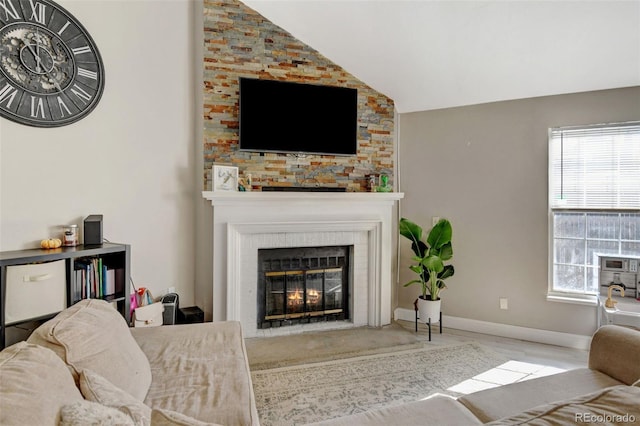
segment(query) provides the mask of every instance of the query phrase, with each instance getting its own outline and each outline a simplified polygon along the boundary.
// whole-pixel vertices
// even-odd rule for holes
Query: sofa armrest
[[[597,330],[592,339],[589,354],[589,368],[597,370],[626,384],[631,385],[640,378],[640,331],[614,325],[605,325]]]

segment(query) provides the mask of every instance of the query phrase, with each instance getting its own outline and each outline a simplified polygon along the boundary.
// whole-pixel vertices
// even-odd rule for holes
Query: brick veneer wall
[[[254,189],[264,186],[320,186],[345,188],[349,191],[368,191],[367,176],[385,174],[393,181],[394,157],[394,106],[392,100],[372,89],[320,54],[242,3],[235,0],[204,0],[204,190],[211,189],[211,167],[214,163],[238,166],[241,176],[250,172]],[[282,80],[354,88],[358,89],[358,150],[356,156],[310,155],[299,157],[287,154],[244,152],[238,150],[239,124],[238,112],[239,94],[238,77]]]

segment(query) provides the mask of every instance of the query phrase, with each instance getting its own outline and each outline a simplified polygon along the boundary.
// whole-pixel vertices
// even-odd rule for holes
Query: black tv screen
[[[246,78],[240,78],[239,127],[239,150],[265,152],[308,153],[342,155],[355,155],[357,151],[357,89]]]

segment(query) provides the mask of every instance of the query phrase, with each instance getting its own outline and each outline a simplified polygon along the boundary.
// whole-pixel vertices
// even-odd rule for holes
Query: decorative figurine
[[[376,192],[392,192],[392,189],[390,185],[389,187],[388,180],[388,176],[384,174],[382,174],[379,179],[380,183],[378,187],[376,187]]]

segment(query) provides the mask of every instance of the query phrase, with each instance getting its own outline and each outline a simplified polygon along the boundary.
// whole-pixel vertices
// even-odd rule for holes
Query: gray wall
[[[586,335],[590,335],[596,327],[596,312],[595,307],[546,301],[548,281],[547,133],[549,127],[640,120],[640,87],[528,99],[406,114],[401,114],[399,122],[399,184],[406,197],[401,203],[400,214],[430,229],[432,216],[447,217],[453,224],[454,263],[457,275],[448,280],[448,287],[443,293],[442,311],[446,315],[489,322]],[[410,309],[419,291],[417,286],[403,288],[401,284],[415,278],[407,266],[412,262],[408,241],[402,239],[401,246],[398,307]],[[499,310],[499,297],[508,297],[509,310]]]

